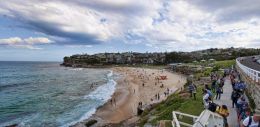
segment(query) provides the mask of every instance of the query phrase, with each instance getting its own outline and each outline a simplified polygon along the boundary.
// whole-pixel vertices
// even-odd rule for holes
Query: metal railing
[[[173,117],[172,126],[175,127],[181,127],[182,124],[182,126],[191,127],[219,127],[223,127],[224,123],[223,122],[223,117],[219,115],[208,110],[204,110],[200,115],[201,116],[196,116],[188,114],[175,111],[172,112]],[[192,124],[179,121],[177,114],[180,118],[180,116],[183,116],[194,119]]]
[[[245,74],[252,80],[258,83],[260,80],[260,71],[255,70],[240,63],[240,59],[241,60],[244,58],[242,57],[236,59],[236,64],[244,73]]]

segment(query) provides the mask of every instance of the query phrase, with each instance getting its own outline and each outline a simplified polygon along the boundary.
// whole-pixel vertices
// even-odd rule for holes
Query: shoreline
[[[121,77],[115,81],[117,82],[115,87],[116,87],[114,92],[111,98],[105,103],[97,108],[95,113],[89,118],[78,123],[73,126],[79,127],[83,126],[90,120],[97,120],[96,126],[103,126],[113,124],[117,124],[124,121],[124,124],[130,125],[130,124],[134,123],[138,120],[137,111],[138,103],[142,102],[142,108],[146,108],[153,104],[158,103],[166,99],[168,95],[165,94],[168,89],[169,95],[180,89],[181,89],[186,82],[186,77],[180,74],[155,69],[127,67],[114,67],[110,69],[115,73],[120,74]],[[158,80],[154,78],[160,75],[167,75],[167,80]],[[153,96],[159,94],[159,99]]]

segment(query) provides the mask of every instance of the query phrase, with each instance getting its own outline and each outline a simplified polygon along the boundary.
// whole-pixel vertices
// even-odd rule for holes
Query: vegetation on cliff
[[[78,67],[84,66],[82,67],[87,67],[90,65],[116,65],[114,64],[120,65],[124,64],[131,65],[143,64],[156,65],[163,65],[171,63],[189,63],[195,61],[206,60],[213,59],[218,61],[223,60],[230,60],[234,59],[238,57],[255,55],[259,55],[260,53],[260,49],[246,48],[230,48],[222,49],[212,48],[211,49],[189,52],[175,52],[153,53],[138,53],[134,52],[114,53],[102,53],[91,55],[85,54],[68,56],[64,57],[64,61],[62,65],[67,66],[74,66]],[[220,63],[219,65],[221,66],[225,66],[225,64]]]

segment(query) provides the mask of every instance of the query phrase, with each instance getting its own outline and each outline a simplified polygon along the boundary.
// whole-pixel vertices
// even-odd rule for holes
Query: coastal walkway
[[[233,90],[232,88],[231,81],[229,77],[226,77],[225,80],[223,88],[223,94],[221,94],[221,99],[219,100],[214,100],[214,103],[221,105],[227,105],[229,112],[229,116],[227,118],[229,126],[230,127],[239,127],[239,125],[237,119],[237,115],[236,108],[232,108],[231,94]]]

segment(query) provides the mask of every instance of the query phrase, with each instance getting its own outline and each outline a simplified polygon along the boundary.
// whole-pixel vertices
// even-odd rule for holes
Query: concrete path
[[[223,94],[221,95],[221,99],[216,101],[214,97],[214,102],[217,104],[221,105],[223,104],[227,105],[229,112],[230,113],[227,119],[228,121],[229,127],[239,127],[239,125],[237,121],[237,114],[235,108],[232,108],[231,94],[233,90],[232,91],[232,87],[231,82],[229,77],[226,77],[225,80],[223,88]]]

